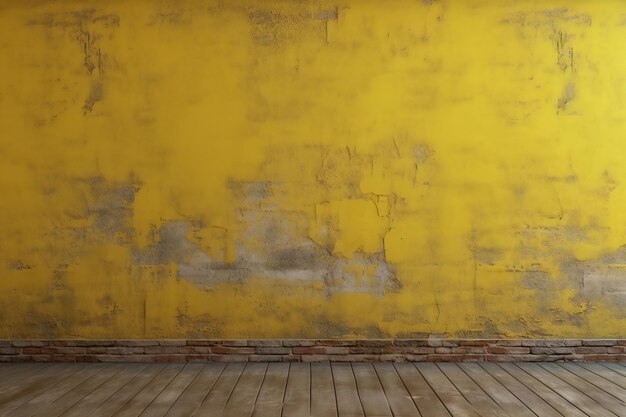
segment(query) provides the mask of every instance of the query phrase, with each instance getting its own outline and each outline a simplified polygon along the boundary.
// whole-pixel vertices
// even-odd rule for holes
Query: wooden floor
[[[357,417],[520,416],[607,417],[626,416],[626,364],[514,363],[373,363],[275,363],[105,364],[31,364],[0,364],[0,416],[182,416],[283,417],[319,416]]]

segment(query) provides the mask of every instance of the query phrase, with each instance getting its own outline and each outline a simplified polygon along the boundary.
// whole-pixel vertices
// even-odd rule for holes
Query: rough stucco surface
[[[0,338],[272,338],[553,337],[624,337],[626,333],[626,155],[623,146],[626,123],[626,5],[621,1],[320,1],[21,1],[0,0],[0,310]]]

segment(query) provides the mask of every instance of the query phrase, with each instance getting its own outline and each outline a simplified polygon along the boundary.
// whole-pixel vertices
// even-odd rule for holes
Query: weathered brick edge
[[[455,340],[445,339],[347,340],[343,339],[297,340],[217,340],[199,339],[183,340],[131,339],[127,340],[0,340],[0,362],[182,362],[199,361],[244,362],[251,361],[294,362],[356,361],[361,362],[396,361],[519,361],[523,362],[538,361],[587,361],[618,362],[626,361],[626,339],[558,339],[554,340],[532,339],[511,340],[463,339]]]

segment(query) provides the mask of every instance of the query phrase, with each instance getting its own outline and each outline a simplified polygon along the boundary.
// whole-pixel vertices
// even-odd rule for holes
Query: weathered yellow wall
[[[463,337],[625,337],[626,333],[626,3],[622,1],[348,0],[324,1],[1,1],[0,9],[0,337],[224,337],[421,337],[432,334]]]

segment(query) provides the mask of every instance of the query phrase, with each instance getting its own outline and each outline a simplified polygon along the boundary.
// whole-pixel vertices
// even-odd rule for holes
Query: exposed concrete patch
[[[574,83],[570,82],[564,86],[563,91],[557,102],[557,108],[559,112],[565,110],[570,101],[574,99],[576,94],[575,91],[575,87]]]
[[[7,264],[7,268],[13,270],[28,270],[32,269],[32,266],[24,263],[22,260],[14,260],[16,261],[12,261]]]
[[[113,14],[97,14],[96,9],[84,9],[53,14],[49,13],[28,21],[29,25],[41,26],[49,30],[60,30],[69,34],[80,45],[83,56],[83,66],[88,76],[91,80],[91,87],[82,107],[84,116],[93,111],[94,105],[104,99],[104,69],[107,56],[102,51],[99,45],[98,39],[120,26],[120,16]]]
[[[103,91],[103,87],[101,82],[97,82],[92,85],[91,90],[89,95],[84,102],[83,107],[84,115],[92,111],[95,104],[103,99],[104,96]]]
[[[70,263],[88,251],[88,244],[96,244],[104,242],[112,242],[122,245],[126,245],[132,242],[134,232],[131,222],[133,214],[133,205],[136,193],[140,188],[140,182],[131,176],[125,181],[117,182],[108,180],[102,177],[80,178],[73,178],[69,180],[71,186],[80,198],[76,198],[83,203],[65,212],[71,223],[64,227],[57,227],[47,235],[51,239],[70,243],[63,253],[63,262]]]
[[[294,206],[286,207],[292,202],[293,184],[281,182],[281,174],[272,171],[282,164],[273,162],[274,158],[287,157],[277,152],[270,151],[267,163],[261,168],[260,181],[242,181],[228,180],[227,185],[237,202],[237,224],[234,259],[230,262],[209,256],[198,241],[193,241],[194,230],[206,227],[198,222],[194,224],[187,221],[167,221],[155,230],[153,243],[142,249],[133,249],[133,261],[135,265],[159,265],[176,264],[177,278],[187,280],[204,289],[225,282],[239,282],[251,277],[284,280],[297,285],[319,284],[327,298],[338,292],[364,293],[382,297],[387,291],[396,291],[402,286],[395,276],[395,269],[386,259],[383,241],[393,219],[393,212],[398,198],[395,194],[381,195],[361,192],[360,185],[364,173],[370,173],[376,154],[363,154],[350,149],[316,147],[301,150],[294,149],[288,152],[292,159],[300,150],[306,158],[315,157],[320,159],[319,169],[304,173],[305,177],[291,179],[306,189],[312,186],[310,195],[304,192],[304,200]],[[346,256],[336,252],[337,227],[330,218],[321,218],[310,209],[327,203],[319,198],[328,198],[332,201],[362,201],[366,208],[369,200],[373,202],[381,227],[370,232],[380,234],[372,238],[380,241],[379,250],[367,250],[355,248]],[[407,152],[409,156],[403,166],[410,176],[413,164],[427,162],[433,153],[426,146],[420,146]],[[384,155],[398,155],[399,149],[391,144],[377,150]],[[317,228],[316,236],[311,235],[312,228]],[[326,227],[326,233],[317,229]],[[309,160],[307,165],[314,167]]]
[[[614,252],[603,256],[593,261],[589,261],[581,262],[582,276],[582,294],[592,302],[596,298],[615,306],[617,311],[621,312],[620,317],[626,319],[626,246],[623,246]]]
[[[315,11],[300,11],[289,13],[284,13],[276,11],[262,9],[254,10],[248,13],[248,18],[252,25],[252,39],[259,45],[267,46],[280,44],[285,42],[302,38],[308,31],[304,30],[303,26],[307,26],[314,29],[312,33],[318,34],[319,39],[327,41],[327,22],[337,20],[339,16],[339,9],[331,9]]]
[[[230,264],[212,259],[204,252],[198,244],[189,240],[187,235],[191,226],[187,221],[170,221],[160,225],[157,241],[140,250],[133,248],[133,263],[137,265],[166,265],[170,263],[176,263],[178,278],[189,280],[200,287],[206,287],[224,282],[240,281],[248,274],[248,270],[239,263]]]

